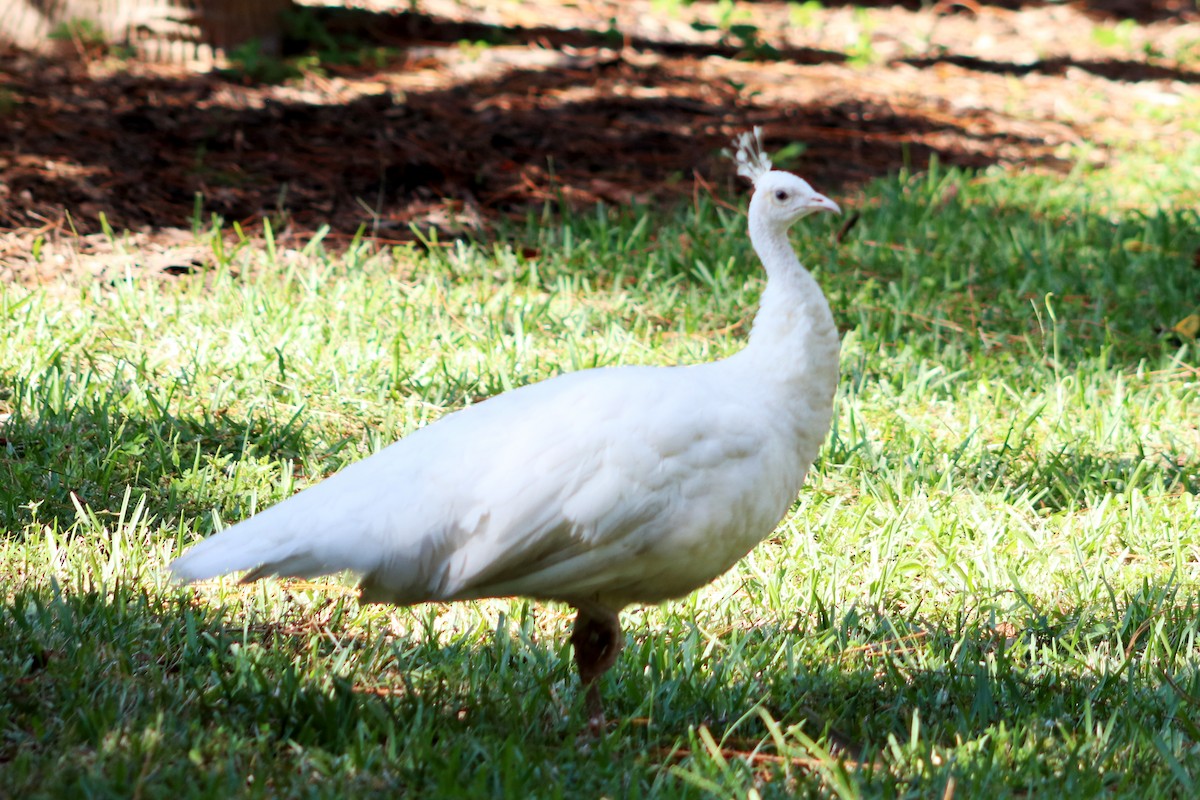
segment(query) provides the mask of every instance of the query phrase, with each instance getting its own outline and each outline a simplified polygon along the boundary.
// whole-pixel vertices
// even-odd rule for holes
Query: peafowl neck
[[[788,239],[786,227],[771,224],[753,213],[750,222],[751,241],[767,273],[768,278],[753,325],[745,357],[756,363],[762,377],[788,385],[787,390],[831,401],[837,382],[840,341],[831,310],[817,282],[799,261]]]

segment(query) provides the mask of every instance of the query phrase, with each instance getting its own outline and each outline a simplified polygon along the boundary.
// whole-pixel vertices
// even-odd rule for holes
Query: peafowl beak
[[[809,203],[809,207],[814,211],[828,211],[840,215],[841,210],[838,204],[832,200],[820,194],[814,194]]]

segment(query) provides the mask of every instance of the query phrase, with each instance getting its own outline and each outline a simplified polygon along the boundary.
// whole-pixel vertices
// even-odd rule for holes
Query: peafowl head
[[[744,133],[733,142],[736,148],[732,156],[737,166],[738,174],[751,180],[755,190],[750,206],[750,216],[760,218],[773,227],[788,227],[803,217],[818,211],[840,212],[839,206],[833,201],[814,190],[806,181],[791,173],[772,169],[771,161],[763,150],[761,138],[761,128],[755,127],[751,133]]]

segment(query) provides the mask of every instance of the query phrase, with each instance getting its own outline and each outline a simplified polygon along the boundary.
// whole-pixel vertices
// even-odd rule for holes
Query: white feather
[[[734,143],[736,149],[731,155],[728,150],[724,152],[735,161],[737,174],[748,179],[753,183],[757,184],[758,180],[770,172],[772,168],[772,163],[763,146],[762,137],[762,130],[761,126],[755,126],[751,131],[740,134]]]

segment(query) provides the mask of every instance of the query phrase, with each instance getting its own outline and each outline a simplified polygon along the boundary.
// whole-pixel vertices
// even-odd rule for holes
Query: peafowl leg
[[[603,728],[605,721],[599,689],[598,680],[615,662],[625,642],[617,613],[603,609],[590,608],[586,610],[580,607],[570,639],[574,649],[574,659],[583,685],[586,689],[586,705],[589,718],[589,725],[596,734]]]

